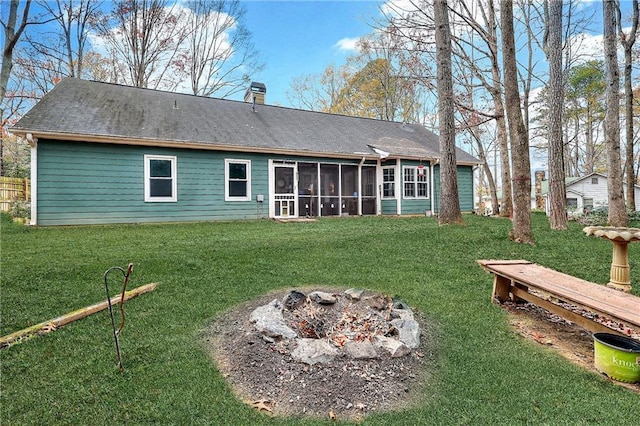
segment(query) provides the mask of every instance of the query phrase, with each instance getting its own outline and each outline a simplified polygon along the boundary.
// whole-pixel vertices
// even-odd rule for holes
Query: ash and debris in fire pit
[[[299,288],[265,295],[226,312],[214,321],[204,334],[206,344],[220,371],[225,376],[240,399],[272,415],[329,417],[333,419],[359,420],[369,413],[403,409],[417,402],[419,387],[428,380],[428,366],[435,364],[433,325],[401,300],[373,292],[357,289],[323,289]]]

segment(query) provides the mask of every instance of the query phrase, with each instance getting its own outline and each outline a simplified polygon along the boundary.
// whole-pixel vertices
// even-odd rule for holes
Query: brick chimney
[[[536,209],[544,210],[545,206],[544,200],[542,196],[542,183],[545,179],[545,170],[535,170],[535,201]]]
[[[245,93],[245,99],[244,97],[245,102],[259,104],[261,105],[265,103],[266,87],[263,83],[257,82],[251,82],[250,86],[247,89]]]

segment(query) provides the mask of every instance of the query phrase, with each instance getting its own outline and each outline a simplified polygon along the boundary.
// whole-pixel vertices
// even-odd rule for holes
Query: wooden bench
[[[584,280],[541,266],[525,260],[477,260],[478,264],[486,270],[494,275],[494,282],[492,296],[492,300],[501,303],[505,301],[526,301],[539,306],[553,313],[561,316],[583,327],[592,332],[614,332],[620,334],[624,332],[606,326],[555,303],[551,299],[556,298],[567,303],[608,318],[633,329],[640,330],[640,298],[611,288]],[[534,290],[539,295],[533,294],[530,290]]]

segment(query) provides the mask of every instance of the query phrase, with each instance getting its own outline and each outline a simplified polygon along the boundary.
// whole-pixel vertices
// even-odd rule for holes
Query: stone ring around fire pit
[[[205,333],[206,343],[221,373],[225,376],[240,399],[274,415],[299,416],[326,416],[339,419],[359,419],[370,413],[401,409],[413,405],[417,400],[416,388],[427,379],[426,366],[433,361],[434,341],[430,323],[418,313],[412,311],[403,300],[360,289],[332,289],[300,288],[262,296],[220,316]]]

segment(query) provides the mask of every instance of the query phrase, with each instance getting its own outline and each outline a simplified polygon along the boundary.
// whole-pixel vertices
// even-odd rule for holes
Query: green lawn
[[[413,410],[368,416],[364,424],[378,425],[501,424],[638,424],[640,396],[612,383],[509,331],[505,312],[490,302],[492,278],[474,263],[479,258],[526,259],[591,281],[605,283],[608,279],[612,245],[607,241],[583,235],[581,224],[572,223],[568,232],[551,232],[544,215],[534,214],[535,247],[508,241],[509,220],[466,215],[465,226],[439,227],[433,218],[387,218],[375,217],[327,219],[309,223],[277,223],[269,220],[225,223],[32,228],[1,222],[1,336],[104,299],[103,273],[108,267],[134,262],[135,268],[129,288],[158,281],[158,289],[126,303],[127,321],[121,340],[125,371],[121,375],[116,366],[110,320],[106,310],[52,332],[0,351],[1,373],[0,424],[72,424],[77,425],[130,424],[329,424],[327,420],[274,419],[257,413],[234,398],[198,339],[199,333],[223,310],[269,291],[310,284],[366,288],[399,296],[436,322],[438,346],[432,380],[423,386],[421,404]],[[633,292],[640,295],[640,244],[630,245]],[[111,287],[117,292],[121,278]]]

